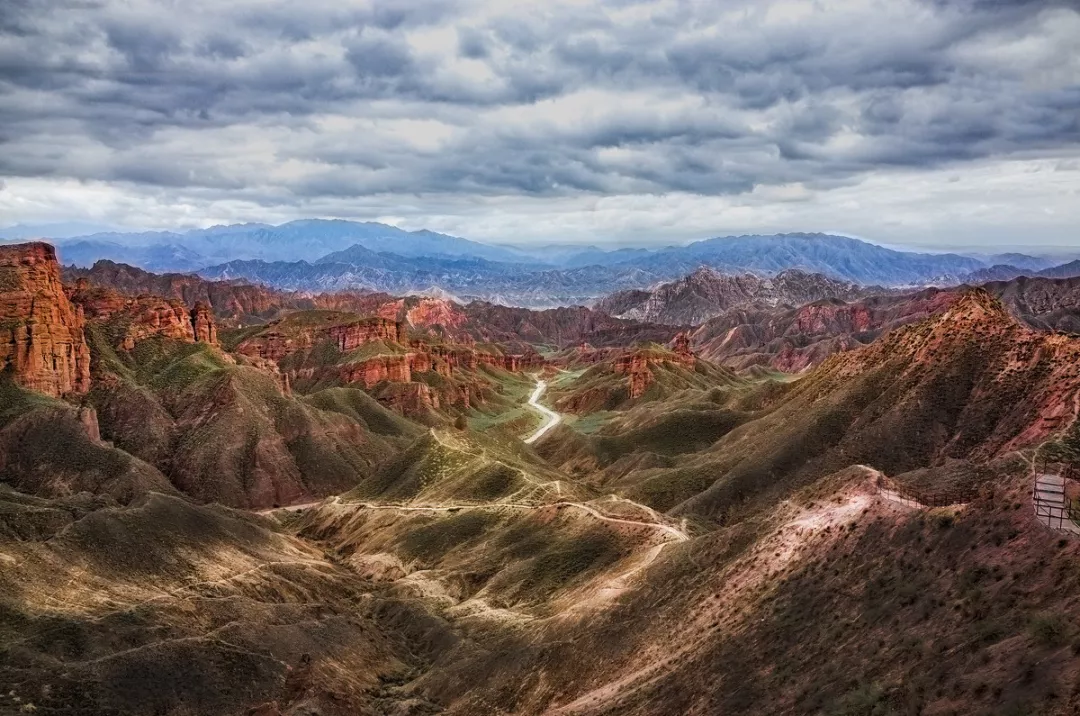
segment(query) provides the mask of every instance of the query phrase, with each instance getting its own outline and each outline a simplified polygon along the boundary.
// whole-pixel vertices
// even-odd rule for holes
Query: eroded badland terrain
[[[942,290],[874,292],[795,271],[772,283],[697,273],[653,293],[619,294],[591,308],[528,309],[371,293],[295,294],[241,283],[152,274],[109,262],[65,275],[51,246],[35,242],[0,249],[0,713],[77,714],[927,714],[1080,714],[1080,541],[1070,528],[1080,466],[1080,338],[1054,330],[1074,325],[1079,307],[1072,281],[1045,279]],[[1035,510],[1034,481],[1042,474],[1064,477],[1058,521]]]

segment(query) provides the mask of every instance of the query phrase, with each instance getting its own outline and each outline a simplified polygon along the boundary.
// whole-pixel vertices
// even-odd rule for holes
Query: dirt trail
[[[538,378],[536,388],[529,399],[528,404],[546,417],[547,421],[531,435],[523,440],[527,444],[533,444],[562,421],[562,416],[556,412],[539,403],[539,399],[547,387],[547,382]]]
[[[347,502],[335,497],[322,501],[264,511],[258,514],[269,514],[276,511],[296,511],[319,505],[335,508],[339,507],[356,506],[366,509],[429,512],[454,512],[466,510],[507,508],[514,509],[536,510],[551,507],[569,507],[581,510],[601,521],[645,527],[657,530],[672,537],[675,542],[687,541],[690,537],[683,529],[659,522],[649,522],[609,516],[584,503],[563,501],[539,504],[507,503],[494,502],[490,503],[438,505],[399,505],[358,502]],[[642,505],[637,505],[643,509],[649,509]]]
[[[316,501],[266,509],[257,511],[257,514],[264,515],[269,515],[278,512],[295,512],[304,510],[322,504],[325,500]]]
[[[802,554],[811,536],[854,521],[873,504],[874,497],[865,492],[850,495],[838,502],[833,502],[813,508],[801,509],[780,525],[760,543],[753,553],[735,563],[727,569],[721,579],[723,598],[716,604],[700,611],[688,628],[679,648],[656,653],[643,664],[620,678],[592,689],[569,703],[550,707],[545,714],[566,716],[604,712],[622,697],[653,682],[665,674],[681,658],[701,647],[701,638],[708,633],[708,626],[722,615],[743,595],[753,593]],[[728,613],[733,622],[729,628],[738,628],[738,615]],[[698,639],[691,638],[691,634],[698,634]]]

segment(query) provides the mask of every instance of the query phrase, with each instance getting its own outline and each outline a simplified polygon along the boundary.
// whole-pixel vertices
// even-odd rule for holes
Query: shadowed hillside
[[[761,366],[739,373],[695,354],[692,337],[679,331],[665,344],[581,345],[589,313],[572,347],[562,340],[537,344],[547,358],[466,339],[477,315],[441,299],[400,299],[364,315],[346,307],[283,312],[268,322],[218,333],[206,312],[154,297],[126,297],[83,286],[70,294],[85,313],[90,392],[52,398],[6,379],[0,391],[0,564],[2,622],[0,710],[97,714],[501,714],[1011,714],[1071,715],[1080,704],[1078,607],[1080,547],[1036,521],[1030,495],[1034,469],[1073,473],[1079,464],[1080,340],[1024,326],[988,291],[924,292],[913,302],[814,303],[800,309],[808,337],[864,328],[857,349],[832,354],[795,378]],[[562,423],[531,446],[520,439],[535,426],[533,371],[549,385],[540,402],[562,412]],[[497,319],[491,335],[527,335],[529,315],[484,308]],[[943,493],[960,496],[947,507],[921,508],[913,499]],[[252,508],[289,505],[260,513],[192,504],[188,498]]]

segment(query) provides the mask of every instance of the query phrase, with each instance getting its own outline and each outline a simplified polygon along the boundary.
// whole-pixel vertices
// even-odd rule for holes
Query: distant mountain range
[[[363,223],[338,220],[300,220],[276,226],[265,224],[245,224],[213,227],[185,232],[101,233],[56,240],[63,261],[86,265],[100,258],[129,263],[151,270],[192,270],[215,264],[238,260],[291,261],[305,259],[310,260],[357,245],[375,251],[390,251],[403,257],[466,257],[511,262],[521,260],[521,254],[512,249],[488,245],[424,230],[411,232],[380,223]]]
[[[1019,277],[1042,278],[1072,278],[1080,276],[1080,259],[1059,265],[1054,265],[1040,269],[1026,269],[1012,264],[996,264],[984,269],[980,269],[960,277],[960,283],[979,284],[994,281],[1010,281]]]
[[[724,274],[710,268],[701,268],[687,276],[651,290],[634,290],[618,292],[604,298],[595,305],[596,310],[617,317],[677,326],[699,325],[734,308],[800,306],[824,299],[853,300],[884,291],[880,288],[868,288],[795,269],[787,269],[768,279],[754,274]]]
[[[196,272],[208,278],[240,278],[280,288],[304,291],[359,289],[405,293],[443,291],[466,300],[475,299],[531,307],[586,304],[617,291],[649,288],[707,267],[725,273],[770,277],[790,269],[822,274],[835,281],[890,287],[961,284],[1010,279],[1020,275],[1067,276],[1080,274],[1080,263],[1055,268],[1051,259],[1018,254],[975,256],[905,252],[842,236],[802,233],[711,238],[682,246],[609,250],[594,247],[549,246],[529,248],[493,245],[425,230],[409,231],[379,223],[336,220],[299,220],[276,226],[261,224],[218,226],[185,232],[99,233],[56,240],[61,262],[87,267],[102,258],[160,272]]]

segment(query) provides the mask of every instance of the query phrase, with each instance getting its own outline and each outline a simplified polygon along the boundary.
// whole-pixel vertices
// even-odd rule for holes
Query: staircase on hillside
[[[1065,492],[1065,479],[1057,475],[1042,474],[1037,476],[1033,496],[1034,509],[1038,520],[1052,529],[1080,535],[1080,527],[1074,519],[1077,515],[1075,509],[1070,509]]]

